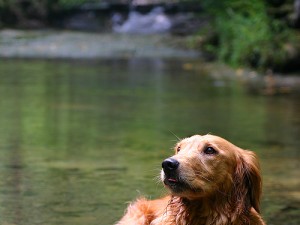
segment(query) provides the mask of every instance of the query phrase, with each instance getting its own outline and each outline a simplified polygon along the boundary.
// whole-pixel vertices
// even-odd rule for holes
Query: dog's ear
[[[237,164],[233,180],[234,186],[232,196],[237,205],[238,209],[243,211],[248,209],[252,206],[259,214],[260,210],[260,200],[262,189],[262,182],[260,173],[260,169],[257,157],[256,157],[255,153],[246,150],[242,150],[242,153],[238,156],[237,160]]]

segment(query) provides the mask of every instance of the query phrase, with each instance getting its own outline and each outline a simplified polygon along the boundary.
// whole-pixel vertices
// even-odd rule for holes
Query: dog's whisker
[[[160,176],[157,176],[152,179],[157,183],[155,184],[160,184],[161,183],[161,179]]]
[[[149,171],[158,173],[162,170],[160,168],[156,168]]]
[[[197,177],[198,176],[199,176],[204,179],[212,183],[216,183],[212,180],[211,180],[208,178],[204,176],[200,173],[195,173]]]
[[[211,180],[199,173],[197,173],[195,174],[206,180],[207,181],[211,182],[212,183],[217,187],[218,187],[218,184],[215,182]],[[218,188],[216,188],[216,192],[217,191],[224,196],[228,196],[229,195],[223,192]],[[192,178],[194,179],[189,179],[189,181],[193,181],[197,178]]]
[[[170,130],[168,130],[170,133],[174,135],[177,139],[177,141],[181,141],[181,140],[175,133]]]

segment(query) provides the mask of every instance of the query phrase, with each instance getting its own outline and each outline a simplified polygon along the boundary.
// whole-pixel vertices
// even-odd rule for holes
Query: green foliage
[[[260,68],[269,67],[282,63],[286,57],[286,53],[284,49],[284,43],[290,42],[291,36],[286,26],[282,23],[274,18],[270,17],[267,13],[267,7],[264,0],[245,1],[237,0],[226,0],[222,1],[205,1],[204,5],[209,13],[214,16],[215,20],[214,28],[219,40],[217,46],[209,46],[209,48],[213,48],[218,58],[233,65],[243,65],[252,66]]]
[[[43,0],[39,1],[33,0],[29,0],[27,1],[28,5],[44,5],[46,8],[46,5],[49,6],[55,5],[59,7],[60,8],[66,8],[74,6],[77,6],[86,3],[99,2],[101,1],[93,0]],[[0,0],[0,9],[3,8],[5,8],[4,9],[8,7],[17,6],[21,4],[22,2],[23,1],[15,0]]]
[[[86,3],[96,2],[100,2],[101,1],[93,0],[59,0],[58,3],[59,6],[63,8],[66,8],[79,5]]]

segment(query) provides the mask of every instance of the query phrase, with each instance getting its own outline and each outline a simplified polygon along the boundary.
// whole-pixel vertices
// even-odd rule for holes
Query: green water
[[[172,132],[181,138],[196,133],[205,134],[210,132],[224,137],[241,147],[254,150],[260,156],[264,179],[264,194],[262,204],[262,212],[269,224],[300,224],[300,203],[299,158],[300,134],[300,108],[299,97],[278,97],[255,96],[247,94],[236,81],[230,79],[222,80],[214,80],[204,71],[183,70],[186,61],[136,60],[127,61],[113,60],[87,62],[73,61],[66,62],[44,61],[0,60],[0,225],[32,225],[39,224],[56,225],[111,225],[121,217],[128,201],[142,195],[153,199],[166,193],[157,178],[162,160],[172,154],[171,147],[177,142]]]

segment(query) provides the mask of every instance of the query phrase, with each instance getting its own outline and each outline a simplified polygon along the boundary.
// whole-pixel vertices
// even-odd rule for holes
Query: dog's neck
[[[219,198],[215,197],[207,198],[202,198],[194,200],[190,200],[188,199],[175,196],[172,196],[167,209],[166,213],[173,212],[173,215],[168,215],[170,222],[177,224],[197,224],[201,225],[212,224],[235,224],[235,220],[241,220],[244,215],[236,215],[235,219],[232,217],[232,213],[235,209],[234,210],[234,205],[229,204],[227,199],[223,197]],[[201,217],[198,216],[201,215]]]

